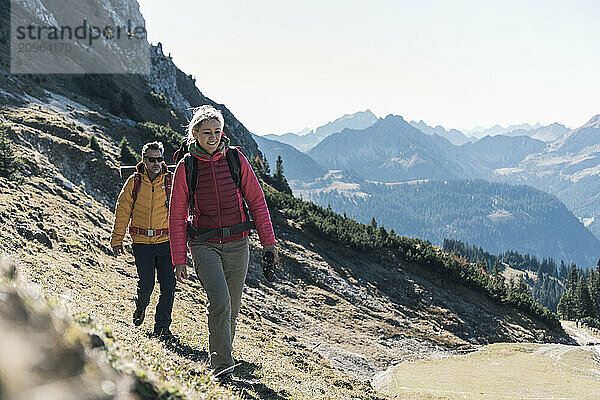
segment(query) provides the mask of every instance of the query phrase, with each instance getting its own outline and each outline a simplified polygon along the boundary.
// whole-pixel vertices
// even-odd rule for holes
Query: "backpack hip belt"
[[[242,233],[251,229],[254,228],[254,221],[246,221],[232,226],[213,229],[211,228],[196,228],[188,221],[187,227],[187,231],[188,239],[193,239],[199,241],[204,241],[208,239],[224,238],[227,237]]]
[[[129,226],[129,233],[137,234],[142,235],[149,237],[159,236],[162,235],[169,234],[169,230],[168,228],[158,229],[149,229],[139,228],[131,226]]]

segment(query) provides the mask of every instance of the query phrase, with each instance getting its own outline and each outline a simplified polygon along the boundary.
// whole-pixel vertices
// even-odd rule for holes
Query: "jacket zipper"
[[[211,170],[216,197],[217,207],[217,212],[219,227],[220,228],[222,227],[222,223],[220,205],[220,198],[214,167],[213,156],[211,156],[210,160],[211,166]],[[219,243],[223,242],[219,238]]]
[[[152,184],[152,193],[150,209],[149,222],[149,229],[153,229],[152,220],[153,211],[154,205],[154,197],[155,187],[153,182]],[[152,243],[154,241],[152,237],[151,236],[150,241]]]

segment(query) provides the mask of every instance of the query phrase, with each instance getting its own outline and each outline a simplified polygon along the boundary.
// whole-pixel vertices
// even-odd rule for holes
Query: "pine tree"
[[[19,159],[15,157],[12,147],[12,143],[7,135],[10,128],[0,127],[0,176],[10,179],[14,178],[19,167],[22,163]]]
[[[96,135],[91,135],[89,138],[88,144],[87,147],[91,149],[100,153],[103,153],[103,150],[96,137]]]
[[[265,173],[265,169],[263,163],[263,161],[257,156],[255,157],[250,157],[249,162],[257,177],[263,179],[264,179]]]
[[[577,268],[575,264],[571,264],[571,266],[568,274],[567,277],[566,287],[567,291],[572,291],[570,292],[574,293],[579,279],[578,276],[578,272]]]
[[[568,276],[568,273],[567,268],[563,260],[561,260],[560,267],[559,275],[561,279],[562,280],[566,280]]]
[[[497,259],[494,263],[493,268],[493,276],[497,278],[500,274],[500,266],[498,261]]]
[[[266,175],[270,175],[271,174],[270,167],[268,160],[266,157],[266,156],[263,155],[263,159],[262,162],[264,169],[264,171]]]
[[[600,266],[595,270],[591,269],[590,272],[589,282],[590,294],[594,311],[595,311],[596,317],[600,317]]]
[[[561,297],[558,303],[557,308],[557,313],[561,318],[566,320],[570,320],[574,319],[573,304],[573,296],[572,292],[566,291]]]
[[[121,141],[119,145],[119,154],[117,158],[122,164],[127,165],[134,165],[138,163],[138,157],[125,136],[124,136]]]
[[[577,308],[578,306],[576,296],[576,290],[579,278],[578,277],[579,273],[575,264],[571,264],[568,274],[566,276],[566,283],[565,287],[566,289],[559,301],[557,308],[558,313],[563,319],[570,320],[577,318]],[[566,266],[561,261],[561,273],[567,270]]]
[[[273,186],[278,190],[284,193],[292,195],[292,191],[284,175],[283,161],[279,155],[276,162],[276,169],[273,175]]]
[[[374,217],[373,216],[369,226],[373,229],[373,231],[377,229],[377,225],[378,226],[376,221]]]
[[[517,283],[516,288],[517,292],[522,293],[528,293],[527,284],[526,286],[525,280],[523,275],[520,275]]]
[[[583,276],[580,277],[577,283],[574,299],[574,307],[575,317],[579,319],[587,317],[595,317],[594,309],[587,284]]]

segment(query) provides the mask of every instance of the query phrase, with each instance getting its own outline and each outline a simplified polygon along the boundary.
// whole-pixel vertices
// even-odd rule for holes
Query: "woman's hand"
[[[183,264],[175,266],[175,272],[176,280],[181,283],[185,283],[186,282],[184,281],[188,279],[187,270],[187,266],[186,264]]]
[[[263,248],[262,252],[263,256],[268,251],[272,252],[274,256],[274,263],[276,263],[277,262],[279,258],[278,253],[276,246],[271,244],[272,245],[265,245]]]
[[[226,147],[224,142],[222,141],[221,141],[218,146],[215,152],[216,153],[221,153],[224,157],[226,153]]]

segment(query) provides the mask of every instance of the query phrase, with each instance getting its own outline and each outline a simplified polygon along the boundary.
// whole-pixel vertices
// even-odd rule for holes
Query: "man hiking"
[[[170,340],[174,338],[170,331],[171,317],[175,288],[174,268],[171,259],[168,223],[168,211],[172,176],[163,160],[164,147],[161,142],[152,142],[144,145],[142,151],[142,160],[136,167],[136,172],[128,177],[118,197],[115,212],[115,220],[111,240],[111,246],[116,257],[123,254],[123,240],[127,227],[133,242],[133,250],[138,276],[136,306],[133,316],[133,325],[140,326],[144,320],[146,308],[149,304],[155,281],[155,270],[160,284],[160,295],[155,314],[154,336],[164,340]]]

